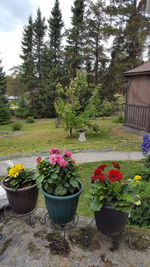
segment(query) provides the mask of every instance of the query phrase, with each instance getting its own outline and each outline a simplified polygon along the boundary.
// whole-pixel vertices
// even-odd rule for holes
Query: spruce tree
[[[59,0],[56,0],[53,8],[51,12],[51,15],[48,21],[49,47],[49,49],[47,57],[49,62],[47,70],[47,82],[48,92],[50,104],[51,111],[53,116],[55,115],[54,103],[55,99],[56,84],[59,82],[63,82],[63,68],[62,47],[62,29],[64,25],[63,21],[62,20],[62,15],[59,6]]]
[[[115,93],[125,93],[125,80],[122,73],[139,65],[142,61],[143,51],[145,46],[147,35],[148,37],[150,23],[148,17],[146,17],[142,9],[136,7],[136,0],[114,0],[110,1],[110,5],[107,9],[107,12],[109,15],[110,20],[107,25],[110,30],[110,35],[114,36],[114,39],[111,51],[111,60],[105,80],[103,87],[103,94],[105,98],[112,100]]]
[[[85,16],[85,32],[84,36],[85,38],[85,42],[84,55],[87,68],[87,70],[93,77],[93,81],[96,86],[101,80],[102,82],[102,77],[105,70],[106,66],[105,66],[108,60],[105,54],[103,40],[104,42],[104,24],[106,19],[106,15],[104,11],[105,5],[105,1],[101,0],[94,2],[90,0],[86,2],[88,3],[87,10]],[[88,66],[90,66],[90,69],[88,69]]]
[[[24,85],[24,91],[26,94],[27,101],[30,113],[30,114],[34,114],[35,106],[35,88],[36,84],[35,69],[34,59],[33,52],[33,36],[34,24],[31,16],[29,16],[28,23],[29,24],[25,26],[23,31],[22,44],[22,53],[20,56],[23,61],[22,66],[22,82]]]
[[[84,26],[83,22],[84,16],[84,8],[85,10],[84,0],[75,0],[74,3],[74,5],[71,10],[72,10],[73,15],[71,19],[72,27],[69,31],[68,42],[68,44],[66,48],[66,64],[68,67],[69,76],[74,78],[76,75],[77,69],[80,69],[82,65],[83,61],[83,50],[82,52],[83,44],[83,32]]]
[[[5,98],[6,88],[6,81],[5,72],[3,72],[3,67],[1,66],[0,67],[0,124],[6,124],[10,122],[10,114],[8,101],[6,97]],[[2,62],[0,59],[0,66],[1,64]]]
[[[43,99],[43,95],[44,95],[46,99],[45,90],[43,92],[44,82],[44,58],[45,48],[45,44],[44,37],[45,39],[46,29],[45,18],[43,17],[42,16],[40,9],[38,9],[36,18],[34,22],[34,39],[33,43],[34,65],[34,71],[36,79],[35,85],[35,89],[34,100],[35,104],[34,117],[40,118],[44,116],[46,116],[44,108],[45,108],[45,104]]]

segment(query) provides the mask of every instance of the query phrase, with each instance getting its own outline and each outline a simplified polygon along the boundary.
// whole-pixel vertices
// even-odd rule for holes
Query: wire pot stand
[[[37,205],[32,211],[28,213],[22,214],[16,214],[14,211],[13,214],[8,216],[7,213],[8,213],[8,209],[10,209],[9,207],[5,206],[4,205],[4,209],[2,217],[0,219],[0,223],[3,222],[3,223],[6,222],[6,224],[8,220],[20,218],[28,218],[28,222],[29,222],[28,224],[33,228],[35,227],[34,220],[33,222],[32,216],[35,212],[37,209]],[[2,239],[2,235],[0,232],[0,240]]]
[[[48,225],[48,223],[50,227],[54,230],[58,231],[62,231],[63,233],[63,238],[65,242],[66,240],[66,231],[72,229],[78,225],[79,221],[79,215],[76,213],[74,216],[73,220],[65,224],[57,224],[53,223],[48,214],[48,212],[45,212],[47,213],[43,216],[45,217],[40,218],[39,221],[41,224],[42,225]],[[88,223],[87,227],[88,227],[92,224],[95,219],[93,217],[90,222],[91,223]]]

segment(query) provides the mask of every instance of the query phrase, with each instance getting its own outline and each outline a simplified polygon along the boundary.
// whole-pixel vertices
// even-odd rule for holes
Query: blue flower
[[[149,149],[150,149],[150,136],[147,134],[146,133],[143,137],[142,146],[142,150],[143,154],[147,154]]]

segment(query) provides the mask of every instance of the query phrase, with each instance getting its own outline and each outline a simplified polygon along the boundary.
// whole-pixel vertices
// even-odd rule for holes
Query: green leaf
[[[58,179],[58,174],[54,173],[52,175],[51,173],[51,178],[54,179]]]
[[[77,181],[72,179],[73,180],[68,181],[70,182],[70,185],[74,186],[72,187],[78,188],[79,186],[78,182]]]
[[[56,196],[62,196],[66,194],[67,193],[67,189],[63,186],[62,185],[58,185],[55,190],[54,193]]]

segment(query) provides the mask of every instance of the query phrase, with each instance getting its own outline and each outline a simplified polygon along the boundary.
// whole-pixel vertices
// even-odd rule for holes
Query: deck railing
[[[127,104],[126,103],[125,114],[125,126],[134,128],[140,130],[147,131],[145,132],[150,132],[150,106],[143,105]]]

